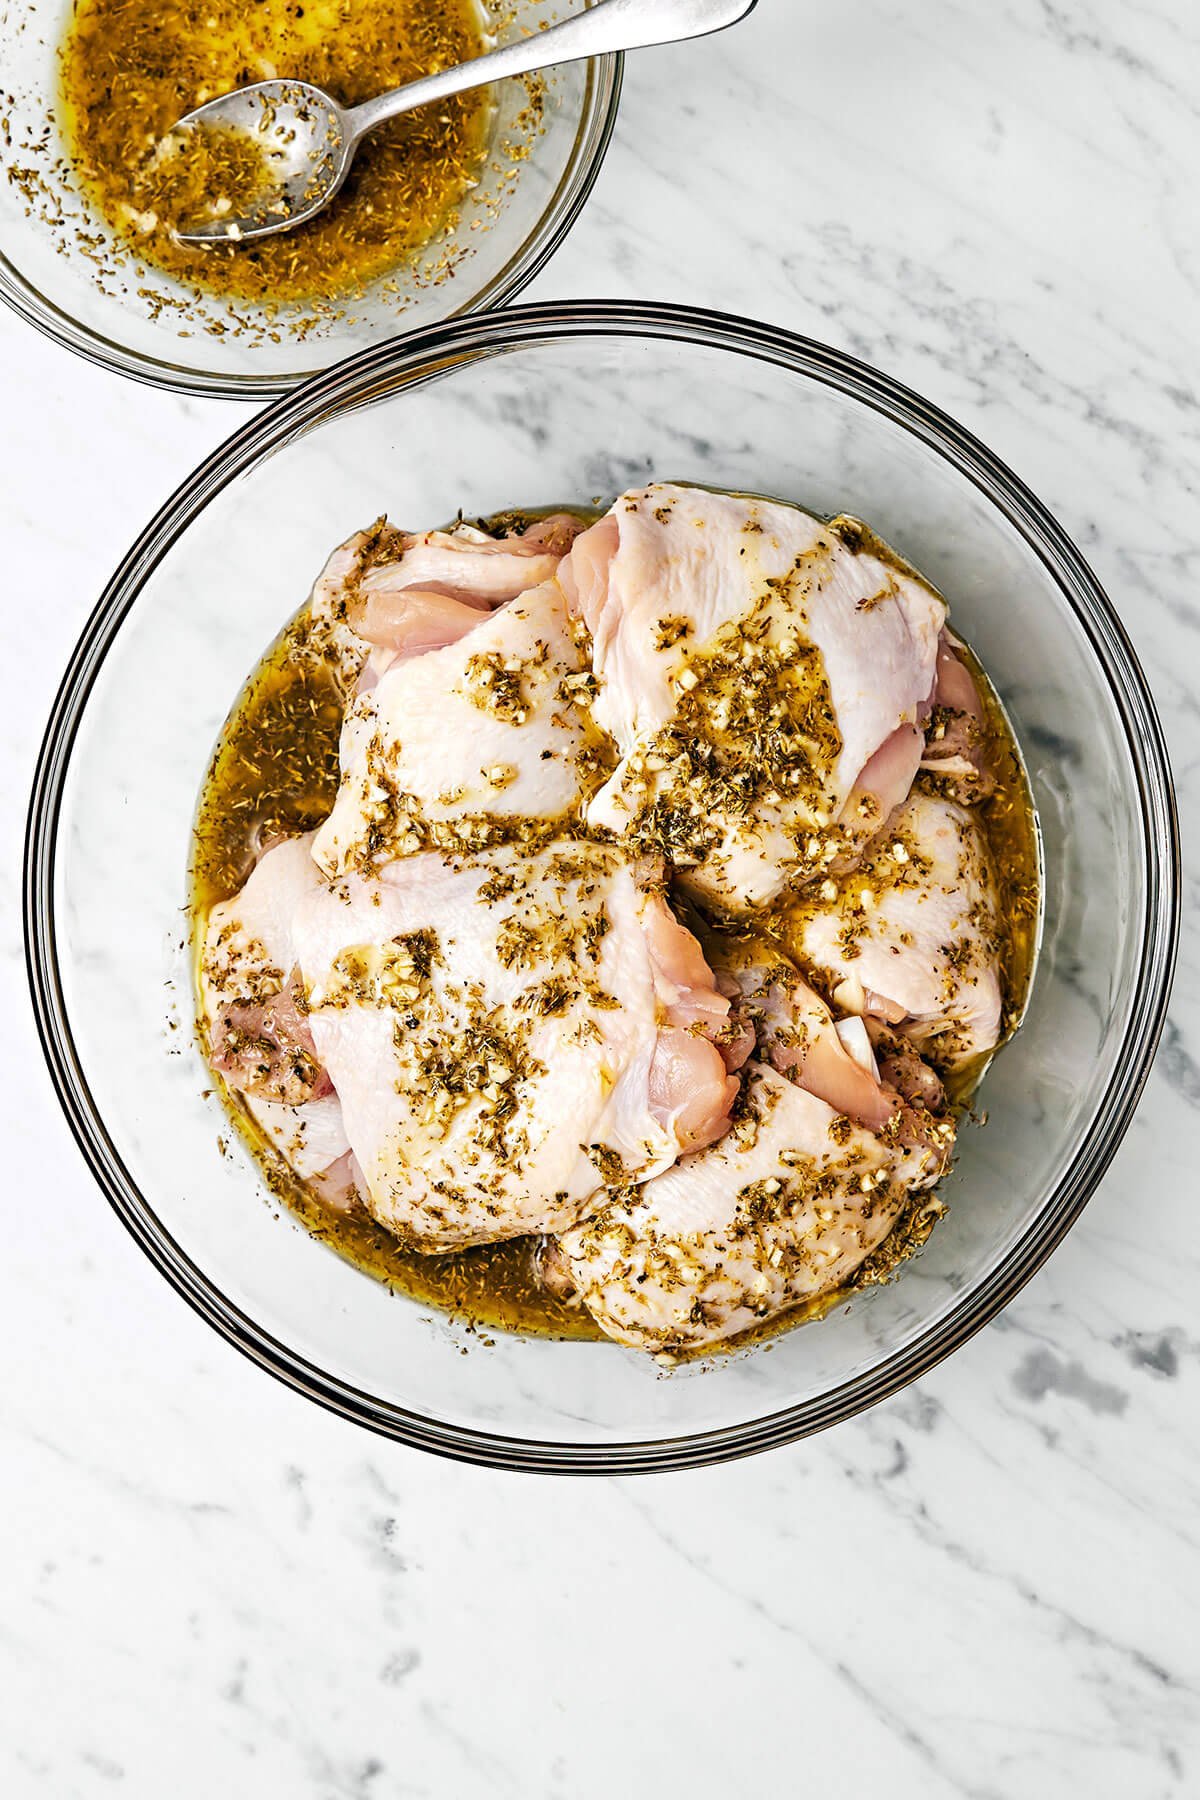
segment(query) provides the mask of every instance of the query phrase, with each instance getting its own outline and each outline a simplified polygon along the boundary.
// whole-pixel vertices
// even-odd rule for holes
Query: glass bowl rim
[[[565,240],[587,201],[604,163],[616,124],[624,73],[623,52],[589,58],[582,65],[587,81],[570,166],[558,182],[534,228],[495,276],[437,323],[446,324],[481,311],[498,309],[519,294],[540,272]],[[20,318],[52,341],[97,366],[154,388],[208,398],[270,401],[339,365],[343,357],[297,373],[262,375],[195,370],[130,349],[80,321],[42,294],[11,262],[0,247],[0,299]]]
[[[249,420],[211,454],[157,511],[112,576],[80,636],[53,703],[36,768],[27,827],[23,893],[27,970],[37,1030],[56,1094],[90,1171],[136,1242],[192,1307],[251,1360],[329,1410],[410,1446],[481,1465],[522,1471],[621,1474],[703,1466],[781,1445],[846,1420],[926,1373],[995,1316],[1043,1264],[1089,1200],[1125,1134],[1152,1063],[1165,1016],[1178,942],[1180,889],[1178,820],[1165,741],[1151,695],[1129,639],[1099,583],[1068,536],[1024,484],[970,433],[903,385],[833,347],[735,315],[654,302],[599,300],[526,306],[443,322],[368,349],[323,373]],[[235,478],[327,416],[405,389],[477,357],[545,343],[623,336],[723,350],[787,368],[878,411],[939,454],[986,495],[1049,570],[1097,659],[1124,729],[1146,848],[1146,905],[1141,950],[1142,978],[1135,995],[1122,1064],[1068,1167],[1029,1228],[983,1281],[960,1296],[944,1317],[864,1373],[821,1395],[752,1420],[674,1438],[591,1444],[515,1438],[423,1417],[332,1377],[278,1341],[228,1300],[174,1242],[123,1165],[90,1094],[75,1048],[61,986],[53,907],[58,821],[75,738],[96,676],[147,578],[209,501]]]

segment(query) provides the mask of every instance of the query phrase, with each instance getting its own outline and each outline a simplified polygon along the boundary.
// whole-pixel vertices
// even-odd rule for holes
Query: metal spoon
[[[249,241],[295,228],[321,212],[343,184],[361,139],[381,123],[406,112],[501,79],[576,60],[705,35],[736,23],[751,11],[757,0],[601,0],[580,14],[508,46],[346,109],[318,87],[298,80],[273,79],[232,91],[186,114],[172,130],[200,127],[250,132],[261,147],[272,184],[240,213],[193,223],[175,233],[180,242],[191,245]]]

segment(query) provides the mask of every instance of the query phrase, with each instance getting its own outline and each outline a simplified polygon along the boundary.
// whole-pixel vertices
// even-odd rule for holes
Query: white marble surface
[[[694,301],[754,313],[856,352],[924,391],[984,437],[1048,502],[1089,555],[1133,635],[1162,709],[1183,794],[1187,923],[1172,1019],[1143,1106],[1112,1169],[1071,1237],[1005,1315],[919,1386],[826,1437],[720,1471],[634,1481],[551,1482],[454,1467],[369,1438],[259,1375],[197,1319],[151,1269],[92,1187],[56,1110],[29,1025],[17,921],[18,848],[28,777],[56,677],[103,581],[152,508],[244,414],[122,384],[1,318],[4,706],[4,1105],[10,1172],[0,1308],[7,1374],[0,1397],[5,1525],[0,1580],[0,1791],[9,1796],[256,1797],[589,1800],[615,1792],[708,1798],[753,1788],[845,1794],[1165,1800],[1200,1793],[1200,1259],[1196,1222],[1200,1064],[1197,834],[1200,420],[1199,22],[1191,0],[762,0],[752,20],[722,41],[644,56],[630,71],[616,141],[588,212],[530,297],[617,293]]]

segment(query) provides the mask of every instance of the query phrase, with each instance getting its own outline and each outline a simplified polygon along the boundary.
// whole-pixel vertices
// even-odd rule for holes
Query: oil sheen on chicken
[[[996,1048],[1002,1029],[1002,995],[999,970],[1001,939],[994,877],[982,829],[970,809],[926,793],[914,792],[893,818],[887,830],[857,869],[829,883],[817,904],[798,907],[791,934],[797,956],[832,981],[834,998],[843,1011],[892,1026],[950,1073]]]
[[[357,1157],[370,1209],[407,1244],[433,1251],[486,1242],[572,1222],[603,1184],[652,1173],[723,1133],[739,1086],[725,1042],[729,1003],[716,989],[698,946],[665,904],[661,863],[626,859],[613,849],[563,841],[532,853],[501,845],[463,864],[429,854],[400,859],[372,875],[324,879],[303,839],[268,850],[239,898],[214,912],[203,961],[213,1043],[227,1039],[229,1017],[251,1001],[261,1005],[256,1064],[218,1062],[230,1083],[253,1098],[280,1103],[271,1079],[272,1008],[296,994],[311,1049],[304,1064],[313,1086],[326,1081],[340,1103],[345,1145]],[[277,1060],[290,1069],[291,1047],[285,1043]]]
[[[555,1254],[571,1287],[609,1337],[638,1349],[675,1354],[709,1348],[844,1282],[890,1233],[913,1192],[934,1181],[943,1163],[926,1149],[904,1147],[854,1124],[829,1104],[766,1066],[750,1064],[741,1115],[722,1140],[639,1187],[612,1196],[584,1223],[560,1238]]]
[[[335,804],[317,832],[267,847],[240,893],[210,910],[200,951],[201,1008],[213,1064],[298,1174],[339,1206],[359,1201],[408,1248],[434,1253],[538,1234],[547,1284],[580,1305],[619,1343],[672,1356],[709,1349],[844,1284],[906,1215],[936,1206],[928,1191],[948,1166],[956,1128],[942,1080],[990,1053],[1002,1034],[1002,918],[978,803],[993,791],[983,700],[938,594],[859,524],[757,499],[658,483],[625,493],[595,525],[562,513],[502,536],[469,525],[413,535],[378,522],[332,554],[310,600],[345,692]]]
[[[554,574],[574,526],[563,514],[516,539],[494,540],[474,530],[400,538],[397,558],[346,575],[346,620],[370,649],[342,727],[338,798],[316,841],[316,859],[330,875],[353,866],[363,870],[424,849],[472,849],[518,831],[567,822],[602,777],[595,732],[586,713],[590,678]]]
[[[932,707],[945,604],[852,520],[825,522],[797,508],[688,487],[654,485],[624,494],[598,523],[576,539],[558,574],[569,602],[591,631],[598,690],[593,717],[616,741],[622,761],[587,809],[589,822],[668,855],[695,896],[731,911],[763,906],[789,884],[808,881],[855,854],[908,793],[925,748],[923,727]]]
[[[939,1081],[910,1050],[907,1063],[892,1056],[881,1069],[862,1019],[838,1021],[794,967],[774,948],[741,946],[729,959],[758,1042],[732,1127],[719,1142],[680,1161],[674,1169],[609,1198],[594,1216],[547,1248],[543,1266],[561,1294],[573,1294],[612,1338],[638,1348],[674,1354],[706,1350],[843,1283],[886,1238],[914,1196],[934,1184],[947,1167],[956,1132]]]

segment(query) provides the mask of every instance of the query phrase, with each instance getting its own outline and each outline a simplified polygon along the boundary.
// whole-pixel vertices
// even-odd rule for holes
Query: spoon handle
[[[600,0],[580,14],[505,47],[378,96],[346,110],[345,117],[351,143],[386,120],[413,109],[504,78],[532,72],[561,63],[705,35],[736,23],[752,10],[757,0]]]

